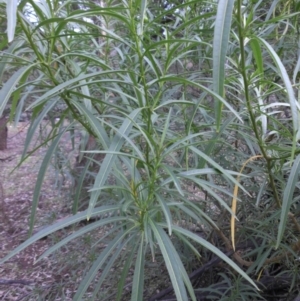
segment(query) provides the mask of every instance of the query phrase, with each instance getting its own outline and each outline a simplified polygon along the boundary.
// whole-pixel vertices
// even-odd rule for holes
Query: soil
[[[0,258],[2,258],[28,238],[29,223],[31,212],[31,208],[36,179],[42,159],[46,152],[46,148],[40,148],[32,154],[29,153],[36,145],[31,145],[28,150],[29,157],[18,168],[14,170],[20,161],[23,151],[29,123],[20,123],[16,126],[8,125],[8,132],[7,149],[0,152]],[[39,256],[55,241],[55,236],[34,243],[0,266],[0,300],[6,301],[29,300],[38,300],[37,296],[42,294],[47,299],[46,295],[59,284],[61,279],[68,279],[68,271],[63,271],[59,266],[59,260],[55,261],[47,259],[35,263]],[[71,214],[70,205],[66,196],[69,183],[62,183],[58,189],[57,177],[50,165],[44,180],[37,209],[34,231],[36,233],[39,229]],[[59,294],[65,295],[62,300],[71,300],[72,288],[65,286]],[[37,134],[34,140],[37,144],[40,138]],[[48,298],[52,300],[59,300],[59,298]]]

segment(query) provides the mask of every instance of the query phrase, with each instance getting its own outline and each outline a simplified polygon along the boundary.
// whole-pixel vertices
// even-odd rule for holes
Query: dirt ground
[[[17,127],[11,126],[8,127],[8,147],[5,151],[0,151],[0,258],[2,258],[22,242],[28,238],[29,221],[31,210],[31,206],[35,183],[43,155],[45,154],[45,148],[41,148],[29,156],[23,164],[17,169],[13,171],[19,162],[23,151],[28,125],[27,123],[19,123]],[[53,243],[55,236],[37,242],[15,256],[5,263],[0,266],[0,300],[6,301],[29,300],[38,300],[39,296],[43,295],[45,300],[59,300],[59,298],[46,297],[52,289],[60,283],[61,279],[67,280],[69,276],[67,271],[59,270],[57,264],[56,265],[48,259],[43,260],[34,265],[35,260]],[[49,170],[45,177],[38,205],[34,232],[37,232],[38,229],[70,214],[70,206],[67,201],[66,193],[67,189],[63,185],[57,190],[56,176],[50,166]],[[65,296],[60,300],[69,300],[72,293],[69,287],[64,285],[59,294]],[[35,147],[31,144],[30,149]]]

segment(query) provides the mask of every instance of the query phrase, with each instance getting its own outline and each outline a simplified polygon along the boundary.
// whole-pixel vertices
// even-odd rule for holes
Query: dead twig
[[[15,155],[11,155],[9,156],[4,158],[0,158],[0,161],[11,161],[17,156]]]
[[[11,285],[18,284],[27,285],[31,285],[35,283],[32,281],[20,279],[9,280],[7,279],[0,279],[0,285]]]

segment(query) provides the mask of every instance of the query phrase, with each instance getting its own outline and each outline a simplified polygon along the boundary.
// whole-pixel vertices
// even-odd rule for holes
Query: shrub
[[[0,113],[9,102],[12,117],[18,118],[23,110],[32,110],[31,124],[24,151],[24,158],[33,135],[45,118],[59,118],[46,137],[47,151],[40,169],[33,200],[30,227],[32,231],[43,178],[64,133],[81,131],[84,138],[96,140],[95,149],[82,153],[88,158],[80,176],[73,205],[74,215],[44,229],[31,237],[2,260],[3,262],[42,237],[82,220],[96,217],[96,221],[77,230],[47,250],[40,259],[44,258],[77,237],[86,235],[94,229],[110,225],[109,242],[93,262],[78,288],[73,300],[81,300],[100,269],[101,275],[93,292],[93,300],[97,300],[98,292],[117,260],[122,259],[123,265],[117,288],[116,300],[120,301],[129,270],[134,267],[131,300],[144,300],[145,263],[154,260],[161,254],[177,300],[195,300],[201,289],[194,289],[183,254],[197,258],[203,257],[208,267],[214,267],[209,258],[211,252],[227,264],[221,273],[211,269],[215,281],[222,279],[218,287],[215,282],[207,283],[209,291],[229,298],[257,298],[259,293],[255,288],[266,290],[267,283],[277,276],[273,271],[276,262],[286,271],[285,277],[296,284],[299,273],[293,274],[299,244],[296,232],[300,229],[295,212],[297,198],[294,193],[298,188],[299,159],[298,140],[298,104],[295,96],[298,86],[299,59],[289,55],[298,46],[292,41],[296,34],[298,18],[297,4],[266,1],[251,2],[244,6],[241,1],[229,0],[213,4],[202,1],[191,1],[161,6],[160,2],[132,1],[97,3],[87,1],[81,4],[54,2],[20,2],[18,9],[14,42],[9,46],[6,39],[2,44],[2,75],[11,75],[1,89]],[[87,210],[78,211],[81,188],[87,175],[92,177]],[[100,167],[96,173],[91,173],[89,167],[92,162]],[[225,292],[223,282],[234,286]],[[28,4],[35,20],[29,18]],[[12,15],[8,14],[8,25],[13,22]],[[295,284],[288,288],[296,291]]]

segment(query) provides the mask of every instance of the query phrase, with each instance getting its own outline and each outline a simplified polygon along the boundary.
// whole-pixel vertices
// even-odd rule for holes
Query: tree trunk
[[[4,150],[7,149],[7,128],[6,123],[7,125],[7,121],[5,117],[6,116],[4,116],[0,118],[0,150]]]

